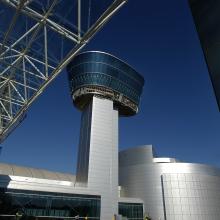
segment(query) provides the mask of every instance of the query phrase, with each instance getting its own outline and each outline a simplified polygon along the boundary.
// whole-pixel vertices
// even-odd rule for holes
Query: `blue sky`
[[[95,37],[84,50],[102,50],[113,54],[127,62],[143,75],[146,81],[138,115],[133,117],[120,119],[120,149],[146,144],[153,144],[158,155],[163,156],[175,157],[188,162],[205,163],[220,167],[220,116],[203,56],[187,2],[187,0],[160,0],[156,1],[150,0],[130,0],[121,10]],[[73,107],[70,96],[67,80],[67,75],[64,70],[60,75],[45,91],[31,107],[24,122],[13,132],[3,144],[3,149],[0,158],[0,162],[4,162],[65,172],[75,172],[80,123],[80,112]]]

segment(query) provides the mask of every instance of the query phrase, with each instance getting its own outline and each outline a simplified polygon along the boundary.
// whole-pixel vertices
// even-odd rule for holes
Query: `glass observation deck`
[[[127,0],[52,0],[1,0],[0,3],[0,142],[2,142],[8,135],[24,118],[29,107],[51,82],[65,67],[69,62],[87,43],[121,7]]]
[[[82,110],[88,103],[93,95],[104,97],[113,100],[115,105],[118,109],[121,116],[122,115],[127,116],[136,114],[138,110],[138,107],[144,83],[144,78],[131,67],[127,64],[121,60],[109,54],[103,52],[93,51],[88,51],[90,52],[85,52],[78,55],[73,59],[67,67],[68,72],[71,91],[74,103],[78,108]]]

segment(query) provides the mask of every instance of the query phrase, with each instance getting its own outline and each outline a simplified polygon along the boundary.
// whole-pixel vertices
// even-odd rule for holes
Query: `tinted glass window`
[[[127,217],[128,219],[129,220],[143,220],[143,204],[135,203],[119,203],[119,214],[123,216],[123,217]]]
[[[94,219],[100,219],[100,196],[80,195],[76,195],[52,193],[38,192],[29,191],[13,190],[7,191],[1,190],[0,195],[0,215],[15,215],[17,213],[29,216],[46,216],[69,217],[73,217],[78,215],[81,217],[86,217]]]

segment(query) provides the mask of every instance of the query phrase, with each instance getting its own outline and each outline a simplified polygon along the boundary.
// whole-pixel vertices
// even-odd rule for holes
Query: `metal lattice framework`
[[[0,0],[0,141],[3,141],[7,136],[23,119],[28,108],[50,83],[63,69],[76,54],[126,1],[126,0],[93,0]]]

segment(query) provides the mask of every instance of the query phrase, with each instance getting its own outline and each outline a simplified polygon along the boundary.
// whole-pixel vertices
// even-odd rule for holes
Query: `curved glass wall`
[[[87,52],[77,55],[67,67],[71,91],[73,93],[78,89],[89,86],[93,86],[102,87],[110,91],[116,92],[118,94],[125,97],[129,100],[135,105],[138,106],[144,83],[144,78],[139,74],[131,67],[127,64],[115,57],[109,54],[101,52]],[[103,90],[103,96],[107,96]],[[119,98],[117,101],[120,102]]]

